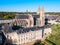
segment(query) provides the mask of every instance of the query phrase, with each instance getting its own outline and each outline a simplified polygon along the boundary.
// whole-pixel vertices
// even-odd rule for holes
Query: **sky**
[[[60,0],[0,0],[0,13],[1,11],[12,12],[26,12],[27,9],[29,12],[36,12],[39,6],[40,6],[41,10],[43,5],[44,7],[45,12],[60,12]]]

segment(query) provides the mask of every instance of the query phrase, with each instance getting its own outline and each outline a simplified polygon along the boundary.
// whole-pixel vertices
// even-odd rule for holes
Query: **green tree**
[[[5,18],[3,19],[8,19],[9,16],[7,15],[3,17]]]

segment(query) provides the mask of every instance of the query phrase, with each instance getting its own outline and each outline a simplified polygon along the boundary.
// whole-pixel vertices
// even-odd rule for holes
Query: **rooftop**
[[[25,33],[32,31],[34,31],[41,30],[46,28],[50,28],[52,26],[46,25],[42,27],[37,27],[37,26],[25,28],[21,29],[21,28],[18,30],[11,31],[13,32],[17,31],[18,34]],[[8,31],[8,33],[9,33],[9,32]],[[10,31],[10,33],[11,33],[11,32]]]
[[[29,17],[29,15],[27,14],[17,14],[15,18],[18,19],[28,19]]]
[[[40,18],[40,15],[34,14],[33,13],[33,17],[38,18]]]

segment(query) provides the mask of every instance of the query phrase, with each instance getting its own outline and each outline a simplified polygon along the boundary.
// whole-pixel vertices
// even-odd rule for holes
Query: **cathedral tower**
[[[37,19],[37,23],[38,21],[37,25],[41,27],[42,26],[44,26],[45,22],[44,10],[44,6],[43,5],[41,10],[39,5],[38,9],[37,14],[38,15],[40,15],[40,18]]]
[[[45,22],[44,10],[44,6],[42,6],[42,10],[41,10],[40,14],[41,26],[44,26]]]
[[[40,7],[39,5],[37,12],[37,14],[40,14]]]

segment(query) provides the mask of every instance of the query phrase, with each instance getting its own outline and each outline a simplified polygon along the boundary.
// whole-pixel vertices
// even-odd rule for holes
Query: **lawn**
[[[56,45],[60,45],[60,24],[53,24],[51,28],[52,29],[52,33],[50,37],[47,39],[49,40],[56,44]]]

